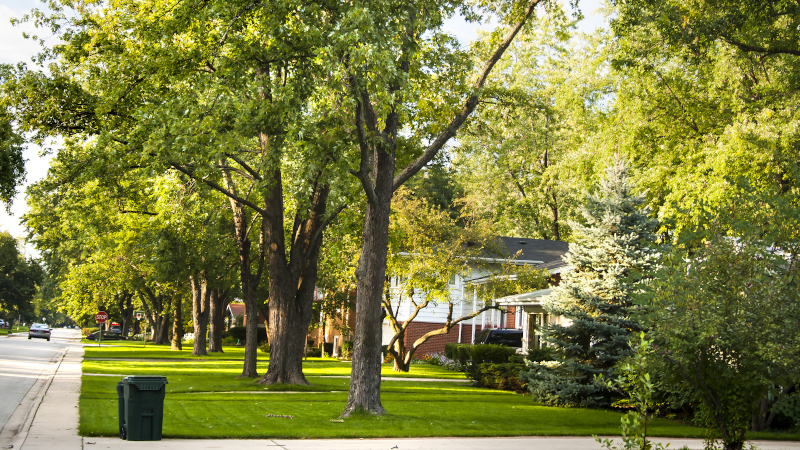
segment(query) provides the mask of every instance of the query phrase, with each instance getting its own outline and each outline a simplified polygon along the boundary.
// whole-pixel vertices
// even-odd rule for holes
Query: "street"
[[[52,370],[51,361],[62,349],[71,345],[81,345],[75,343],[80,336],[80,330],[70,329],[53,329],[50,342],[44,339],[27,339],[27,333],[13,334],[7,337],[0,337],[0,394],[0,430],[4,427],[17,407],[31,388],[37,381],[44,371]]]

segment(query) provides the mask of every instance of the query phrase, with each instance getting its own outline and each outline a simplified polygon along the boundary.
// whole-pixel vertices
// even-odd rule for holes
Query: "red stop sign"
[[[108,320],[108,315],[106,311],[101,311],[96,314],[95,318],[97,323],[104,323]]]

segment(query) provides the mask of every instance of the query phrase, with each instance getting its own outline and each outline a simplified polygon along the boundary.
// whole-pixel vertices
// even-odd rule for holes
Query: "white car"
[[[51,333],[49,325],[45,324],[37,324],[35,323],[30,326],[29,331],[28,339],[34,338],[44,338],[50,341],[50,337]]]

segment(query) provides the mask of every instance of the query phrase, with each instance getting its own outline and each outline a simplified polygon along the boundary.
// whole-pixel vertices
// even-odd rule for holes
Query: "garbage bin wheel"
[[[48,343],[50,340],[49,336],[47,339]]]
[[[120,427],[120,437],[122,440],[126,440],[126,428],[124,425]]]

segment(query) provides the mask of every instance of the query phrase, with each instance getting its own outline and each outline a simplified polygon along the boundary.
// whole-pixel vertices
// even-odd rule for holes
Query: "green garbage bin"
[[[125,411],[124,388],[123,384],[120,380],[116,387],[118,396],[118,411],[119,433],[120,438],[124,440],[126,439],[125,428]]]
[[[163,419],[164,402],[167,379],[161,376],[128,376],[122,379],[124,394],[124,409],[125,413],[124,430],[127,440],[134,441],[144,441],[161,440]]]

